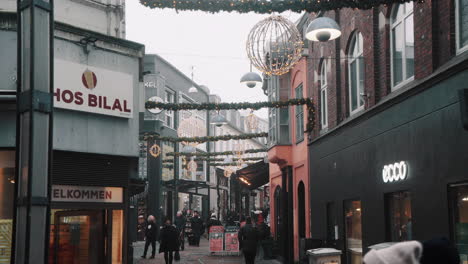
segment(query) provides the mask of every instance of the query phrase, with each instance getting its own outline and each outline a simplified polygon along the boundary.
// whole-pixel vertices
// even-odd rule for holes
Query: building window
[[[13,200],[14,200],[15,184],[15,151],[5,150],[0,150],[0,155],[0,220],[1,240],[2,244],[0,262],[3,263],[10,263],[11,245],[13,225],[14,205]]]
[[[452,238],[459,252],[460,256],[461,263],[465,264],[468,263],[468,183],[452,185],[449,188],[449,199],[451,211],[451,219],[452,223],[451,227]]]
[[[391,49],[392,89],[399,88],[399,85],[408,81],[414,77],[414,32],[413,9],[413,2],[396,5],[392,12],[391,23]]]
[[[321,70],[320,79],[321,84],[320,91],[320,98],[321,102],[320,106],[321,118],[321,128],[324,129],[328,127],[328,106],[327,102],[328,98],[327,93],[327,63],[326,59],[323,59]]]
[[[303,105],[299,105],[297,106],[296,107],[296,142],[301,142],[304,138],[304,112]],[[299,99],[303,98],[303,88],[302,84],[295,88],[295,94],[297,99]]]
[[[345,224],[346,251],[347,259],[347,263],[352,264],[362,264],[362,228],[361,223],[362,215],[361,200],[348,200],[344,202]]]
[[[363,45],[363,38],[361,33],[356,33],[353,38],[351,47],[349,55],[348,67],[349,71],[349,90],[350,112],[352,114],[356,113],[364,108],[364,102],[363,98],[364,92],[364,68]]]
[[[388,238],[392,241],[398,242],[403,241],[412,240],[413,237],[412,232],[413,229],[412,224],[411,199],[410,192],[403,191],[387,194],[385,197],[387,217],[387,230]]]
[[[456,21],[456,30],[457,50],[460,52],[468,50],[468,0],[456,0],[455,3],[456,13],[455,11]]]
[[[174,128],[174,111],[165,110],[166,119],[165,122],[167,127]],[[166,90],[165,93],[165,102],[168,103],[175,103],[175,99],[174,92]]]

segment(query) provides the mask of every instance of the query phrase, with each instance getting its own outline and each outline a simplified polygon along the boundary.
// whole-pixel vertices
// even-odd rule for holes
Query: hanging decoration
[[[235,155],[240,159],[245,152],[245,145],[241,142],[237,141],[239,142],[233,144],[233,154]]]
[[[211,13],[215,13],[224,11],[229,12],[247,13],[252,12],[260,14],[270,14],[274,12],[281,13],[286,11],[290,11],[298,13],[307,12],[307,13],[318,12],[333,10],[344,8],[368,9],[382,5],[389,5],[393,3],[401,3],[414,1],[417,2],[424,2],[424,0],[343,0],[297,0],[279,1],[265,0],[245,1],[233,0],[140,0],[141,5],[151,8],[170,8],[179,11],[203,11]]]
[[[249,109],[254,110],[258,110],[262,108],[281,108],[291,106],[303,105],[307,105],[313,107],[313,103],[311,98],[301,98],[297,99],[292,99],[281,101],[271,101],[251,103],[249,102],[227,103],[167,103],[148,101],[144,104],[147,109],[154,108],[160,108],[164,110],[178,111],[183,110],[216,110],[214,111],[223,110],[244,110]]]
[[[225,151],[221,152],[213,152],[205,153],[199,152],[201,153],[183,152],[169,152],[165,155],[168,156],[190,156],[205,157],[216,156],[233,155],[233,151]],[[245,153],[261,153],[266,152],[269,150],[267,149],[248,149],[243,152]]]
[[[283,17],[278,15],[273,15],[262,20],[253,27],[248,36],[246,46],[247,54],[253,66],[262,72],[267,75],[282,75],[286,73],[298,62],[302,55],[303,46],[304,46],[301,35],[294,23]]]
[[[185,145],[189,145],[195,147],[199,144],[207,141],[203,141],[189,140],[195,138],[199,138],[203,139],[207,133],[207,129],[204,121],[200,119],[195,116],[190,116],[190,117],[183,119],[179,126],[177,130],[178,139],[182,139],[177,141],[170,137],[160,137],[161,140],[172,142],[180,142]]]
[[[230,177],[233,173],[234,171],[231,166],[229,166],[225,168],[224,171],[224,176],[226,177]]]
[[[249,162],[245,162],[239,165],[239,164],[235,162],[231,163],[224,163],[220,162],[222,163],[209,163],[209,166],[234,166],[238,168],[239,169],[243,167],[245,165],[249,165],[254,164],[256,163]]]
[[[218,162],[227,163],[233,163],[233,162],[238,160],[240,158],[230,158],[232,157],[224,158],[214,158],[200,157],[196,157],[195,160],[196,161]],[[265,160],[265,158],[263,157],[243,157],[242,159],[245,161],[258,161]],[[170,159],[165,159],[161,161],[164,163],[173,163],[174,161],[174,159],[172,158]]]
[[[256,131],[254,130],[258,129],[259,120],[257,116],[251,111],[249,115],[246,116],[245,121],[246,126],[251,130],[252,130]]]
[[[157,144],[155,144],[151,146],[149,150],[150,155],[154,157],[155,158],[159,157],[161,153],[161,147]]]
[[[208,142],[222,141],[233,140],[241,140],[257,138],[262,137],[267,137],[269,133],[263,132],[261,133],[252,133],[237,135],[229,135],[215,136],[193,137],[184,137],[180,136],[176,138],[174,137],[169,137],[161,136],[157,134],[149,133],[145,133],[142,137],[146,140],[151,139],[155,140],[159,140],[171,142],[180,142],[184,144],[197,145],[201,143]]]

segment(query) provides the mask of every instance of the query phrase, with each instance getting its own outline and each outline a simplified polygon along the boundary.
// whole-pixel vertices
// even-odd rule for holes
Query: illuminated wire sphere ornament
[[[301,35],[294,24],[290,21],[279,15],[272,15],[256,24],[249,33],[246,46],[248,56],[252,65],[262,72],[268,75],[281,75],[287,73],[298,61],[301,57],[303,46]]]
[[[245,145],[243,143],[239,142],[234,144],[233,145],[233,154],[237,156],[237,157],[241,157],[244,154],[245,150]]]
[[[200,119],[195,116],[191,116],[191,117],[184,119],[180,124],[177,130],[177,133],[178,137],[201,137],[206,136],[207,130],[206,126],[203,120]],[[195,147],[200,143],[196,142],[188,142],[182,141],[182,144],[187,145],[189,145]]]
[[[307,29],[307,32],[305,36],[308,40],[315,41],[325,42],[331,40],[333,40],[341,36],[341,31],[340,27],[333,19],[326,17],[320,17],[313,20],[309,25]]]
[[[241,77],[240,83],[243,84],[244,84],[249,88],[254,88],[262,84],[262,77],[258,74],[254,72],[249,72],[247,73]]]
[[[245,121],[246,126],[251,130],[256,130],[258,128],[259,120],[257,116],[252,112],[250,114],[246,116]]]

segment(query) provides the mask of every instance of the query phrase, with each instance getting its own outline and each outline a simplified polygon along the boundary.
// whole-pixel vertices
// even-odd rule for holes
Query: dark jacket
[[[146,227],[145,236],[147,241],[156,241],[157,237],[157,232],[158,232],[156,224],[154,223],[149,222]]]
[[[239,240],[241,247],[242,251],[248,253],[255,254],[257,250],[257,243],[259,239],[258,230],[250,224],[246,224],[240,229],[239,234]]]
[[[164,225],[161,230],[160,235],[160,244],[159,253],[164,252],[177,251],[179,247],[178,238],[178,232],[175,226],[173,225]]]
[[[212,226],[220,226],[222,225],[220,221],[219,220],[215,218],[212,218],[208,220],[207,226],[208,234],[210,230],[211,225]]]
[[[204,233],[204,225],[202,220],[198,217],[195,217],[191,218],[191,226],[192,232],[196,235],[200,235]]]
[[[270,232],[270,228],[266,223],[262,222],[262,223],[258,225],[259,240],[265,240],[269,238],[271,234]]]
[[[174,223],[178,231],[180,232],[184,230],[186,224],[186,220],[185,217],[181,216],[180,217],[176,217]]]

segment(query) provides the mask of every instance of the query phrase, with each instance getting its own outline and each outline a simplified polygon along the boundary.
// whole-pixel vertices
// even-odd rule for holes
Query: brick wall
[[[314,101],[317,102],[316,121],[316,128],[312,137],[318,137],[326,131],[321,131],[320,108],[320,68],[324,57],[328,62],[328,130],[332,129],[350,117],[349,100],[348,62],[347,58],[353,35],[359,32],[363,35],[365,79],[365,109],[370,108],[382,100],[391,92],[390,31],[390,17],[393,6],[381,6],[370,10],[341,9],[341,10],[325,12],[323,15],[334,19],[341,25],[342,34],[339,39],[325,43],[309,42],[309,57],[307,63],[309,93]],[[414,10],[415,70],[415,80],[420,79],[428,76],[455,55],[455,41],[454,0],[428,0],[423,3],[414,3]],[[310,21],[315,18],[317,14],[310,14]]]

